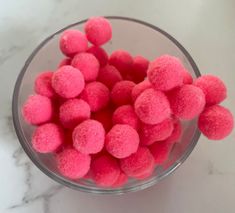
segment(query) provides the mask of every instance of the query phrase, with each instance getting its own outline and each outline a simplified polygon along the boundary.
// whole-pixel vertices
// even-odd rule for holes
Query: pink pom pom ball
[[[99,62],[100,66],[101,67],[105,67],[103,66],[107,65],[108,61],[108,55],[106,51],[102,48],[98,46],[90,46],[92,47],[88,48],[87,53],[90,53],[94,55]]]
[[[133,87],[132,92],[132,100],[135,101],[138,96],[145,90],[151,88],[152,86],[148,80],[146,80],[144,81],[139,83]]]

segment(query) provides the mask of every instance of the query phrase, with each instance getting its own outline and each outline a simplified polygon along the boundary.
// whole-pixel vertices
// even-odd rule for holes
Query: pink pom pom
[[[186,70],[182,70],[183,82],[183,84],[192,84],[193,83],[193,79],[190,73]]]
[[[136,114],[135,115],[134,107],[133,109],[132,105],[124,105],[119,107],[114,111],[112,121],[113,119],[113,124],[125,124],[129,125],[135,129],[138,130],[140,125],[139,120]]]
[[[146,124],[142,124],[140,132],[140,140],[142,145],[149,145],[155,143],[153,142],[164,140],[170,136],[174,128],[173,121],[171,118],[168,118],[160,123],[153,125]]]
[[[133,87],[132,92],[132,100],[135,101],[138,96],[145,90],[151,88],[152,86],[148,80],[144,80],[146,81],[141,82]]]
[[[110,64],[117,68],[123,77],[127,75],[132,68],[133,62],[132,56],[126,51],[124,50],[115,50],[110,56],[109,60],[109,64]]]
[[[72,59],[70,58],[65,58],[61,60],[58,66],[58,68],[63,67],[61,66],[71,65],[71,63]]]
[[[150,82],[156,90],[160,90],[165,91],[173,89],[175,87],[180,86],[183,82],[182,70],[184,70],[184,68],[179,59],[175,57],[167,55],[163,55],[156,59],[151,63],[147,73],[148,77],[148,78]]]
[[[51,100],[47,97],[39,95],[30,95],[24,104],[22,109],[22,113],[25,120],[29,123],[35,125],[41,124],[49,121],[52,119],[53,111],[52,104]]]
[[[85,81],[92,81],[96,80],[100,66],[98,61],[94,55],[89,53],[81,53],[76,55],[75,55],[71,63],[72,66],[80,70],[84,77]]]
[[[78,53],[84,52],[87,50],[88,46],[88,42],[86,37],[83,33],[78,30],[68,30],[64,31],[60,39],[60,48],[63,53],[64,54],[68,56],[73,56]]]
[[[92,46],[86,51],[89,53],[93,54],[99,62],[100,66],[100,67],[104,67],[108,62],[108,55],[104,49],[98,46]]]
[[[111,25],[109,21],[103,17],[92,17],[88,19],[89,20],[85,23],[84,30],[85,32],[88,40],[93,44],[97,46],[102,45],[105,43],[107,43],[112,37],[112,29]]]
[[[141,175],[146,175],[146,173],[152,173],[154,169],[154,159],[152,155],[147,147],[139,147],[136,153],[133,154],[126,158],[120,159],[120,164],[121,168],[126,175],[137,178],[143,176]]]
[[[201,89],[195,86],[186,84],[170,92],[168,97],[169,97],[171,108],[174,114],[181,119],[188,120],[194,119],[197,116],[203,111],[205,104],[205,96]]]
[[[98,157],[97,157],[92,161],[91,166],[91,175],[95,183],[99,186],[105,187],[109,187],[113,185],[117,180],[119,178],[120,170],[118,162],[116,159],[108,155],[102,155]]]
[[[84,177],[88,172],[90,168],[90,165],[91,159],[89,155],[83,154],[74,149],[70,148],[71,149],[66,149],[61,152],[58,154],[57,154],[56,158],[58,169],[63,176],[73,179],[76,179]]]
[[[234,126],[234,122],[232,113],[226,108],[222,106],[217,105],[213,105],[213,106],[208,107],[203,111],[199,117],[198,124],[198,126],[201,132],[208,138],[212,140],[219,140],[223,139],[229,135],[232,131]]]
[[[55,72],[54,73],[52,77],[52,86],[56,93],[62,97],[65,98],[73,98],[79,95],[84,88],[85,83],[84,82],[84,78],[82,74],[78,69],[74,68],[71,66],[64,66],[60,68]]]
[[[38,152],[43,153],[48,153],[56,151],[62,144],[64,141],[64,133],[62,129],[57,125],[53,123],[47,123],[37,127],[33,134],[32,139],[32,145],[34,149]]]
[[[126,174],[122,172],[121,171],[117,179],[114,183],[115,184],[111,184],[113,185],[111,186],[115,188],[120,187],[126,184],[128,180],[128,178]]]
[[[105,142],[106,150],[113,156],[117,158],[124,158],[129,156],[137,151],[139,143],[139,136],[136,130],[131,127],[131,126],[123,124],[116,124],[118,125],[114,125],[112,129],[110,130],[106,136]]]
[[[135,111],[137,115],[141,121],[147,124],[157,124],[170,117],[171,111],[169,103],[167,98],[164,93],[160,91],[156,91],[153,89],[147,89],[138,96],[134,104]]]
[[[172,143],[179,142],[180,139],[182,134],[182,126],[180,120],[176,119],[175,118],[174,124],[174,128],[170,136],[166,139],[168,142],[168,143]]]
[[[132,98],[131,96],[132,90],[135,85],[135,83],[131,81],[120,81],[115,84],[111,92],[111,98],[114,104],[116,104],[118,106],[129,104],[133,103],[132,102]]]
[[[110,89],[112,89],[114,85],[118,82],[122,80],[122,77],[118,70],[113,66],[111,65],[106,65],[106,66],[100,69],[99,72],[97,80],[104,84]]]
[[[99,121],[103,126],[106,132],[108,132],[112,127],[112,118],[113,110],[109,108],[105,108],[105,109],[99,111],[92,114],[92,119]]]
[[[95,120],[86,120],[81,123],[74,129],[73,134],[73,144],[74,148],[78,150],[80,152],[86,154],[93,154],[97,153],[101,151],[104,145],[105,135],[105,131],[101,123]]]
[[[160,165],[164,163],[168,158],[170,153],[173,146],[173,143],[165,141],[160,141],[156,142],[150,146],[149,147],[149,148],[151,152],[153,157],[154,157],[155,163]]]
[[[135,56],[133,59],[133,65],[131,71],[131,75],[133,76],[134,82],[139,83],[145,79],[147,75],[147,71],[149,63],[149,61],[145,58],[142,56]]]
[[[90,107],[85,101],[78,99],[71,99],[69,100],[68,100],[61,105],[59,111],[60,111],[59,114],[60,121],[65,128],[73,128],[82,121],[87,119],[89,118],[91,113],[90,111]]]
[[[109,96],[109,91],[107,87],[103,84],[99,82],[91,82],[86,85],[81,95],[81,99],[82,99],[88,103],[90,107],[92,112],[96,112],[100,110],[105,108],[108,105],[110,97]]]
[[[52,98],[56,96],[55,92],[52,87],[51,82],[53,74],[53,72],[49,71],[41,73],[36,77],[35,81],[34,88],[34,89],[37,94],[42,95],[47,97]]]
[[[205,95],[206,103],[208,105],[212,105],[217,104],[223,101],[227,96],[227,90],[225,85],[222,80],[215,76],[211,75],[204,75],[195,80],[194,85],[198,87],[202,90]]]

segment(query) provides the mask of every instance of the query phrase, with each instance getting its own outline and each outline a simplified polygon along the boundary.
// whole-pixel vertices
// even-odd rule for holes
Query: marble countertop
[[[69,24],[93,15],[113,15],[133,17],[153,24],[167,31],[180,41],[193,57],[202,73],[212,73],[221,77],[228,87],[229,99],[225,101],[224,105],[230,108],[235,116],[235,71],[235,12],[235,1],[211,0],[201,0],[159,1],[155,0],[143,1],[126,0],[122,1],[95,0],[91,1],[79,0],[43,0],[39,1],[21,0],[14,0],[8,1],[0,0],[0,127],[0,213],[23,213],[31,212],[38,213],[87,212],[106,213],[110,212],[117,213],[121,211],[130,213],[143,212],[153,212],[170,213],[177,212],[186,213],[211,212],[215,213],[228,212],[233,212],[235,208],[235,131],[223,141],[217,142],[209,141],[202,136],[196,148],[186,162],[172,175],[157,185],[143,191],[120,196],[97,196],[75,191],[59,185],[43,174],[32,163],[22,150],[16,137],[12,123],[11,108],[11,101],[14,84],[24,62],[36,45],[53,32]]]

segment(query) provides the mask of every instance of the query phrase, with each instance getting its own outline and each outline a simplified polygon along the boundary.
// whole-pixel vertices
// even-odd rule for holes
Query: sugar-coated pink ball
[[[154,90],[155,89],[149,88],[151,89],[147,89],[140,94],[137,98],[134,104],[135,111],[140,120],[144,123],[149,124],[157,124],[170,117],[171,111],[169,102],[166,96],[163,92]]]
[[[93,44],[96,46],[99,46],[104,44],[108,42],[112,37],[112,28],[110,22],[106,18],[102,17],[90,17],[85,24],[84,29],[85,32],[88,40]]]
[[[78,179],[84,177],[88,172],[90,168],[91,159],[89,155],[85,154],[83,154],[72,148],[68,148],[57,154],[56,158],[57,164],[58,169],[62,175],[71,179]]]
[[[227,96],[227,89],[223,81],[217,77],[213,75],[207,74],[209,75],[204,75],[200,77],[194,81],[194,85],[198,87],[204,92],[206,100],[206,104],[208,105],[212,105],[217,104],[223,101]]]
[[[106,154],[107,155],[103,155],[99,156],[94,159],[93,160],[91,164],[91,174],[92,178],[97,185],[100,186],[105,187],[109,187],[113,185],[117,180],[119,178],[120,172],[120,168],[117,160],[114,158]]]
[[[40,95],[32,95],[28,97],[22,108],[22,113],[24,118],[27,122],[31,124],[36,125],[40,124],[45,123],[51,120],[53,115],[53,110],[52,101],[47,97]]]
[[[62,97],[63,98],[73,98],[77,96],[81,93],[84,88],[85,85],[84,78],[81,72],[77,69],[71,66],[67,65],[60,68],[55,72],[54,73],[52,77],[52,86],[56,93]]]
[[[53,74],[53,72],[51,71],[47,71],[42,73],[41,73],[37,76],[35,80],[34,89],[37,94],[42,95],[47,97],[52,98],[56,96],[56,94],[53,88],[52,87],[51,82]]]
[[[193,83],[193,79],[191,74],[189,72],[189,70],[188,72],[185,68],[183,71],[182,69],[183,83],[184,84],[192,84]]]
[[[90,106],[84,101],[80,99],[71,99],[66,101],[60,106],[59,111],[59,118],[62,125],[66,128],[73,128],[81,122],[86,119],[90,118],[91,111],[90,110]]]
[[[136,114],[135,113],[134,109],[132,105],[123,105],[119,107],[114,111],[112,119],[113,120],[113,124],[126,124],[132,127],[137,130],[139,129],[140,123],[140,122]]]
[[[66,65],[71,65],[72,58],[65,58],[61,60],[58,66],[58,68],[59,68]]]
[[[122,77],[120,73],[114,66],[110,65],[106,65],[106,66],[100,69],[99,72],[98,76],[97,81],[99,81],[106,85],[109,89],[112,89],[115,84],[120,81],[122,81]]]
[[[112,127],[112,120],[113,110],[108,107],[104,109],[94,113],[92,113],[92,119],[99,121],[103,126],[106,132],[108,132]]]
[[[105,147],[108,152],[113,156],[117,158],[124,158],[129,156],[137,151],[139,144],[139,136],[136,130],[130,126],[125,124],[117,124],[112,127],[112,128],[107,134],[105,140]]]
[[[110,64],[116,67],[119,71],[123,77],[127,75],[130,71],[132,69],[133,63],[133,59],[131,55],[127,51],[123,50],[115,50],[110,56],[109,60],[109,64]]]
[[[99,69],[100,67],[99,62],[93,54],[89,53],[82,53],[75,55],[71,63],[72,66],[80,70],[84,77],[85,81],[92,81],[96,80],[96,79],[98,75]]]
[[[87,52],[93,54],[97,59],[99,61],[100,67],[105,67],[103,66],[107,65],[108,61],[108,55],[106,51],[102,48],[98,46],[90,46],[92,47],[88,48]]]
[[[177,117],[184,120],[189,120],[193,119],[199,115],[203,110],[205,105],[205,96],[202,90],[199,88],[193,85],[186,84],[181,87],[177,88],[169,93],[169,96],[168,96],[170,103],[172,111],[176,117]]]
[[[155,163],[156,164],[160,165],[164,163],[168,158],[173,146],[173,143],[166,141],[160,141],[156,142],[150,146],[149,147],[149,148],[151,152],[153,157],[154,157]]]
[[[120,166],[123,172],[127,175],[131,177],[135,177],[137,178],[142,176],[149,172],[149,173],[154,170],[154,165],[153,167],[154,159],[151,153],[147,147],[139,147],[136,153],[133,154],[126,158],[120,159]]]
[[[35,150],[40,153],[48,153],[56,151],[63,143],[64,141],[64,133],[61,127],[60,128],[57,124],[51,123],[46,123],[36,128],[33,134],[32,139],[32,145]]]
[[[134,82],[139,83],[143,81],[146,77],[147,75],[147,71],[149,63],[149,61],[145,58],[142,56],[135,56],[133,59],[133,63],[132,68],[130,72],[130,73],[133,77],[134,78]]]
[[[126,81],[120,81],[116,83],[112,89],[111,94],[111,98],[113,103],[118,106],[129,104],[133,103],[132,102],[132,90],[135,85],[135,83],[131,81]]]
[[[167,118],[167,119],[158,124],[152,125],[142,123],[140,130],[140,141],[142,145],[150,145],[157,141],[165,140],[167,138],[171,135],[174,127],[173,120],[172,118]]]
[[[104,145],[105,137],[105,131],[103,125],[99,122],[95,120],[90,119],[84,121],[78,125],[76,127],[73,131],[73,136],[72,134],[73,140],[73,147],[82,153],[87,154],[94,154],[99,152],[103,149]]]
[[[166,140],[170,143],[180,142],[179,141],[182,135],[182,127],[181,123],[179,119],[175,119],[174,122],[174,128],[171,134]]]
[[[99,82],[95,81],[95,82],[88,83],[85,87],[80,97],[89,104],[90,107],[92,112],[96,112],[103,109],[108,105],[110,98],[110,93],[108,88],[103,84]]]
[[[121,172],[120,173],[117,179],[114,183],[113,185],[112,183],[112,187],[116,188],[119,187],[123,186],[127,183],[128,179],[128,177],[125,173]]]
[[[182,85],[183,81],[182,70],[184,70],[184,68],[182,64],[178,58],[168,55],[163,55],[154,60],[150,65],[147,73],[148,77],[148,78],[150,82],[156,90],[160,90],[165,91],[173,89],[175,87]]]
[[[63,54],[64,54],[67,56],[73,56],[78,53],[84,52],[87,50],[88,46],[88,42],[86,37],[84,33],[83,33],[78,30],[67,30],[65,31],[64,31],[60,38],[59,45],[60,43],[60,48]]]
[[[141,82],[134,86],[132,90],[132,100],[135,101],[138,96],[145,90],[151,88],[152,86],[148,80],[145,80]]]
[[[198,121],[198,126],[201,132],[208,138],[212,140],[219,140],[223,139],[229,135],[232,131],[234,126],[234,121],[232,113],[226,108],[222,106],[218,105],[214,105],[206,108],[205,109],[200,115]]]

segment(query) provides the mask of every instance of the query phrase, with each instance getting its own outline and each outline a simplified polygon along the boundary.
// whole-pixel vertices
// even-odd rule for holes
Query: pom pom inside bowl
[[[200,134],[197,128],[196,120],[184,122],[181,140],[177,145],[177,150],[180,146],[180,151],[175,151],[175,146],[172,148],[169,159],[165,164],[157,167],[154,171],[151,176],[143,180],[131,179],[123,186],[113,188],[113,187],[106,188],[97,186],[89,179],[72,180],[65,177],[60,174],[56,166],[54,155],[50,154],[40,154],[35,152],[31,144],[31,137],[35,127],[28,124],[24,121],[21,113],[21,109],[27,97],[33,93],[34,87],[33,79],[43,70],[55,70],[60,62],[65,56],[60,52],[58,43],[61,35],[66,29],[77,29],[82,31],[86,20],[79,22],[71,25],[61,30],[50,36],[39,45],[33,52],[28,59],[19,75],[15,86],[12,105],[14,125],[20,142],[25,151],[37,167],[44,173],[59,183],[74,189],[91,193],[112,194],[120,194],[144,189],[153,185],[166,177],[185,161],[197,143]],[[140,54],[151,61],[155,58],[165,54],[172,55],[179,58],[185,67],[194,78],[201,75],[195,63],[189,54],[178,41],[162,30],[150,24],[141,21],[120,17],[107,17],[112,25],[113,31],[113,36],[111,41],[102,46],[109,54],[118,49],[122,48],[129,52],[134,56]]]

